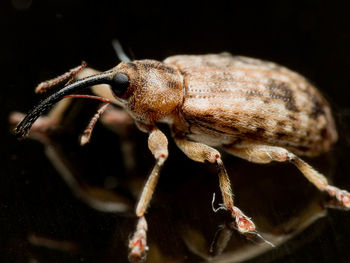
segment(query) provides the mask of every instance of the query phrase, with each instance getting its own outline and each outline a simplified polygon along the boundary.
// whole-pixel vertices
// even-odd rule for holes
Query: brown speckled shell
[[[330,146],[337,140],[337,133],[329,105],[317,89],[302,76],[286,68],[270,62],[239,56],[233,56],[227,53],[212,55],[181,55],[167,58],[163,63],[175,65],[183,75],[184,81],[184,98],[180,112],[186,123],[175,128],[176,132],[181,132],[188,138],[215,146],[228,144],[253,143],[281,146],[297,154],[313,156],[329,150]]]

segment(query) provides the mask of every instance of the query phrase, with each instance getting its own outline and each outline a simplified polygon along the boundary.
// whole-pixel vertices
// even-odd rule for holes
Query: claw
[[[252,231],[255,231],[256,229],[255,225],[251,219],[245,215],[244,214],[240,209],[234,206],[232,208],[232,212],[235,219],[237,228],[240,233],[248,233]]]
[[[344,190],[342,190],[336,187],[327,185],[329,186],[324,187],[326,188],[324,189],[330,194],[328,195],[333,196],[346,208],[350,208],[350,193]]]
[[[147,230],[147,223],[144,217],[142,215],[139,220],[134,234],[129,242],[129,246],[130,250],[129,257],[130,262],[144,262],[146,259],[148,248],[146,238],[148,237],[146,236]]]
[[[252,231],[248,233],[251,234],[252,234],[258,237],[259,238],[265,243],[273,248],[277,247],[271,242],[267,240],[260,234],[256,231]]]
[[[264,242],[272,247],[275,247],[275,245],[267,240],[261,235],[256,231],[256,227],[252,220],[248,217],[238,208],[234,206],[232,208],[232,212],[235,219],[237,228],[240,233],[247,235],[247,234],[251,234],[256,236],[259,238]]]

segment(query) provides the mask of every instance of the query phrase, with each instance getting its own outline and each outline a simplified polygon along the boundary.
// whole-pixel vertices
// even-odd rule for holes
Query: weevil
[[[105,103],[98,111],[89,124],[82,137],[82,144],[88,142],[95,123],[103,113],[110,102],[121,106],[133,120],[140,130],[149,134],[148,146],[156,161],[138,201],[135,212],[138,219],[136,230],[129,242],[131,260],[144,258],[148,249],[146,241],[147,231],[147,222],[144,216],[159,178],[161,170],[168,156],[168,140],[164,133],[157,127],[157,123],[165,123],[170,126],[173,138],[178,146],[191,160],[216,164],[223,203],[220,207],[230,212],[238,230],[242,234],[257,233],[255,223],[234,204],[230,181],[217,147],[231,154],[254,163],[290,162],[296,166],[306,178],[320,190],[336,198],[343,208],[350,208],[350,193],[329,184],[325,176],[318,172],[298,156],[313,157],[329,151],[338,137],[330,106],[318,90],[303,76],[284,67],[272,62],[240,56],[234,56],[228,53],[200,55],[179,55],[168,57],[162,62],[147,59],[131,61],[120,51],[124,61],[110,70],[100,73],[94,70],[87,68],[78,74],[79,68],[39,86],[38,91],[42,91],[77,74],[79,79],[69,83],[42,101],[24,117],[15,129],[15,133],[20,139],[26,136],[36,120],[56,103],[63,106],[63,98],[71,97],[96,98]],[[58,121],[61,113],[60,107],[56,107],[56,120],[42,121],[32,128],[37,130]],[[91,87],[98,96],[76,94]]]

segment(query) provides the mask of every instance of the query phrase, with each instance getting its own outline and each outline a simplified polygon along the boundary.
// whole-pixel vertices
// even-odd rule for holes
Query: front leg
[[[29,136],[34,139],[41,141],[43,143],[50,143],[49,131],[60,125],[66,111],[69,107],[71,103],[72,99],[70,98],[66,98],[57,103],[48,113],[44,116],[39,117],[37,121],[33,125],[30,132]],[[65,82],[71,82],[73,78],[79,79],[83,78],[99,73],[99,71],[89,68],[85,68],[85,62],[82,65],[71,70],[55,78],[41,83],[36,87],[35,92],[38,93],[44,93],[56,86]],[[9,117],[9,122],[11,126],[16,126],[26,115],[20,112],[12,112]],[[109,85],[103,84],[104,86],[100,85],[92,88],[94,90],[98,90],[102,89],[102,92],[105,93]]]
[[[219,175],[219,183],[222,195],[224,206],[227,210],[231,211],[232,216],[235,220],[236,225],[239,232],[244,234],[247,233],[255,233],[256,227],[252,220],[243,213],[238,207],[234,206],[233,195],[229,178],[223,163],[221,157],[220,153],[215,149],[204,144],[195,142],[189,141],[183,138],[175,137],[175,141],[178,147],[191,159],[198,162],[203,162],[207,161],[211,163],[216,163]]]
[[[145,213],[149,204],[159,178],[161,168],[163,167],[164,163],[168,156],[168,141],[166,137],[163,132],[156,128],[155,128],[150,131],[148,139],[148,146],[156,160],[156,163],[144,187],[139,200],[135,211],[138,218],[139,218],[136,229],[129,243],[130,252],[129,257],[130,261],[135,262],[141,261],[145,259],[146,255],[148,249],[146,240],[147,236],[147,223],[144,216]]]
[[[253,144],[246,144],[244,145],[231,146],[225,148],[228,152],[239,157],[255,163],[268,163],[272,161],[284,162],[288,161],[292,163],[302,172],[305,177],[321,191],[326,191],[331,196],[335,196],[342,206],[346,208],[350,208],[350,193],[344,190],[338,188],[329,184],[327,178],[297,156],[285,149],[281,147]]]
[[[100,116],[104,124],[119,134],[121,133],[125,126],[130,126],[132,119],[128,113],[121,109],[114,107],[109,107],[107,111],[103,114],[106,109],[109,102],[113,103],[114,105],[123,106],[120,102],[116,100],[111,91],[109,85],[105,84],[100,84],[91,87],[93,93],[99,96],[79,95],[71,95],[67,96],[56,104],[46,115],[38,118],[31,128],[30,137],[46,144],[50,143],[50,132],[60,126],[64,116],[72,101],[72,98],[85,98],[98,99],[106,103],[98,111],[92,119],[83,134],[81,143],[84,144],[89,141],[93,127]],[[66,85],[76,79],[82,79],[99,73],[101,72],[91,68],[85,68],[86,64],[83,61],[83,64],[53,79],[40,83],[35,90],[36,93],[44,93],[58,85],[66,82]],[[9,117],[9,122],[12,127],[15,127],[25,116],[25,114],[18,112],[12,112]]]
[[[52,131],[61,126],[64,117],[71,104],[72,98],[65,98],[57,103],[46,115],[38,118],[31,128],[29,137],[39,141],[44,144],[46,155],[75,195],[90,206],[100,211],[107,212],[122,212],[127,210],[124,200],[125,199],[110,191],[86,185],[82,180],[77,180],[77,176],[70,167],[70,163],[65,154],[61,152],[61,148],[52,137]],[[128,135],[126,131],[132,124],[130,115],[124,111],[115,107],[109,107],[101,119],[103,123],[117,133],[124,137]],[[100,72],[90,68],[83,68],[83,65],[53,79],[39,84],[35,92],[42,93],[65,81],[70,81],[74,78],[79,79],[87,77]],[[9,122],[12,127],[16,126],[26,115],[19,112],[12,112],[9,117]],[[103,84],[91,87],[93,90],[103,92],[98,95],[106,95],[108,100],[110,90],[109,85]],[[122,139],[122,149],[126,154],[123,156],[129,156],[133,154],[132,149],[134,148],[130,144],[130,139],[126,140]],[[125,165],[129,170],[133,163],[128,162],[126,158],[124,161]],[[115,102],[115,98],[110,98],[110,102]],[[127,141],[130,145],[125,145]]]

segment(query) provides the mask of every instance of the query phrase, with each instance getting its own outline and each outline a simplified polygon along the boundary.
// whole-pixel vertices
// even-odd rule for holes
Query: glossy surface
[[[349,60],[349,9],[336,3],[332,4],[310,2],[299,4],[294,1],[257,4],[253,9],[251,3],[194,6],[174,5],[171,11],[150,3],[118,2],[100,1],[96,3],[81,1],[4,1],[0,16],[3,35],[0,48],[3,65],[1,103],[1,151],[0,212],[0,262],[126,262],[128,235],[133,231],[136,221],[131,213],[114,214],[95,211],[75,196],[48,159],[43,146],[38,142],[27,140],[20,143],[9,133],[6,124],[9,113],[14,110],[28,111],[38,97],[32,90],[41,81],[52,78],[81,63],[82,58],[95,68],[105,70],[115,65],[117,60],[110,43],[113,38],[119,38],[126,50],[131,50],[137,59],[148,58],[163,59],[174,54],[215,53],[226,50],[232,53],[275,61],[301,73],[317,84],[336,106],[340,141],[330,154],[311,161],[312,165],[332,179],[336,185],[350,189],[349,140]],[[242,247],[252,246],[252,242],[234,232],[226,250],[215,259],[221,263],[254,256],[247,262],[349,262],[350,213],[333,209],[324,217],[311,223],[312,216],[323,215],[319,204],[328,197],[321,194],[301,176],[293,166],[285,164],[256,165],[225,155],[224,160],[232,180],[237,202],[246,213],[254,218],[260,230],[284,239],[287,234],[308,225],[310,226],[274,250],[258,256],[260,246],[253,245],[255,250],[244,251]],[[174,144],[170,144],[171,154],[162,174],[147,217],[149,224],[150,262],[197,262],[203,262],[208,256],[208,251],[217,231],[230,217],[223,212],[214,213],[211,208],[212,194],[216,192],[215,208],[220,204],[218,182],[215,167],[192,162],[181,153]],[[146,136],[136,130],[129,132],[131,142],[135,142],[137,158],[126,159],[137,167],[132,171],[127,169],[122,158],[119,138],[98,123],[90,144],[83,148],[79,146],[78,137],[95,110],[96,103],[76,102],[76,109],[67,119],[68,124],[65,129],[55,135],[55,139],[80,181],[96,187],[112,188],[126,208],[132,209],[143,182],[153,164],[153,158],[147,149]],[[85,188],[87,192],[110,199],[94,188]],[[224,228],[221,240],[231,234]],[[69,122],[77,116],[79,120],[73,124]]]

